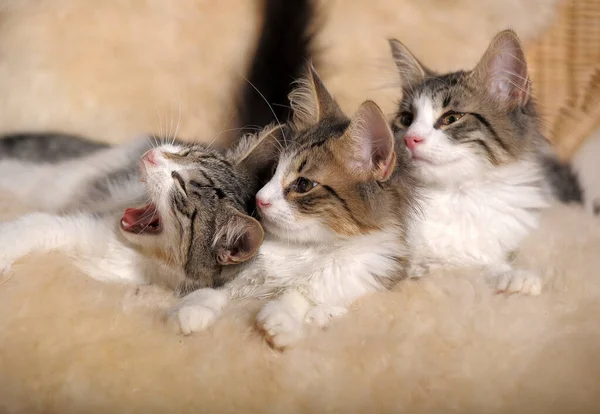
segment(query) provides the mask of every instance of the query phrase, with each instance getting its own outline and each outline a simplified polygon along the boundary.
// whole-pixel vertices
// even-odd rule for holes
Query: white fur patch
[[[413,252],[414,268],[423,265],[484,266],[494,273],[504,273],[507,257],[512,252],[516,251],[524,237],[538,226],[540,210],[549,205],[549,197],[541,185],[542,179],[539,169],[534,164],[522,162],[497,169],[480,179],[474,179],[459,186],[445,189],[429,188],[424,191],[421,212],[412,222],[409,233],[409,244]]]
[[[204,288],[193,292],[185,296],[178,306],[170,312],[176,316],[181,332],[185,335],[204,330],[211,326],[216,321],[229,299],[227,291],[208,288]]]
[[[139,265],[144,259],[138,252],[120,239],[115,230],[115,217],[99,218],[90,215],[82,214],[61,217],[46,213],[34,213],[19,218],[13,221],[0,224],[0,272],[8,272],[14,262],[31,253],[46,253],[54,251],[60,251],[68,255],[80,269],[94,279],[124,283],[145,283],[147,279],[143,267]]]
[[[363,295],[384,289],[378,280],[397,277],[398,264],[393,258],[407,253],[396,232],[390,230],[354,237],[348,240],[320,246],[305,244],[286,243],[269,237],[265,239],[256,259],[245,265],[239,275],[236,283],[231,285],[232,295],[241,296],[268,297],[280,291],[292,288],[301,292],[313,303],[345,307]]]
[[[257,316],[257,324],[265,336],[266,340],[276,349],[284,349],[292,346],[304,336],[304,318],[310,306],[309,302],[300,294],[293,291],[284,294],[279,298],[268,303],[263,307]]]
[[[417,171],[424,181],[431,184],[452,184],[459,183],[481,173],[487,165],[481,156],[473,152],[468,146],[458,145],[450,140],[442,130],[434,128],[436,121],[442,114],[442,108],[437,107],[430,97],[420,95],[414,101],[415,119],[407,130],[406,135],[415,135],[423,139],[411,152]]]

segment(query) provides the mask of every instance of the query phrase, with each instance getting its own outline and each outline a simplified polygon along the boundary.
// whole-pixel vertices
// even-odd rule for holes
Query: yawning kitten
[[[251,136],[231,151],[222,152],[199,145],[177,143],[150,150],[148,139],[113,148],[67,135],[41,133],[13,135],[0,140],[0,188],[27,202],[40,212],[0,225],[0,273],[10,267],[14,261],[27,253],[60,250],[72,256],[78,266],[94,278],[138,283],[150,280],[179,284],[179,291],[185,293],[196,288],[223,284],[226,280],[221,272],[222,265],[244,261],[255,253],[263,237],[263,230],[256,220],[248,216],[255,209],[254,194],[272,176],[272,164],[277,160],[278,140],[284,136],[283,128],[270,126],[258,136]],[[290,82],[302,73],[306,60],[312,53],[314,2],[310,0],[287,2],[267,0],[260,2],[262,26],[253,57],[236,98],[236,125],[248,132],[288,118],[290,109],[283,104],[290,90]],[[124,207],[145,204],[140,208],[131,208],[122,213]],[[236,140],[240,134],[230,137]]]
[[[97,279],[134,283],[160,281],[172,285],[177,284],[181,293],[187,293],[196,288],[223,284],[221,266],[246,261],[255,254],[263,238],[263,230],[257,221],[247,214],[254,208],[254,196],[261,184],[257,173],[268,168],[277,158],[277,141],[282,131],[281,127],[270,127],[257,136],[249,136],[234,149],[224,153],[199,144],[173,144],[147,150],[147,139],[122,147],[98,149],[86,157],[70,158],[54,163],[30,163],[6,159],[0,162],[0,169],[11,173],[1,175],[0,188],[13,191],[43,211],[55,211],[33,213],[0,225],[0,273],[5,272],[22,256],[35,252],[61,251],[69,255],[84,272]],[[135,199],[148,200],[143,207],[127,209],[119,220],[123,204],[132,204]],[[140,155],[135,152],[144,153],[137,173],[136,168]],[[101,210],[93,203],[102,200]],[[120,175],[119,181],[110,181],[116,175]]]
[[[499,291],[520,292],[536,295],[541,292],[541,281],[537,275],[511,266],[510,259],[524,237],[538,226],[539,212],[551,202],[551,179],[549,164],[559,165],[552,156],[549,144],[539,131],[539,117],[531,96],[530,83],[524,51],[515,33],[507,30],[500,33],[495,37],[481,60],[473,70],[438,75],[427,69],[397,40],[390,40],[393,55],[403,81],[404,92],[399,111],[393,124],[397,137],[405,142],[419,177],[426,185],[421,211],[412,224],[409,239],[413,255],[413,275],[418,276],[433,265],[483,266],[496,283]],[[581,192],[571,191],[563,193],[581,197]]]
[[[352,302],[365,294],[388,288],[405,275],[407,218],[410,214],[415,187],[404,159],[396,160],[393,135],[380,109],[371,101],[363,103],[351,120],[346,118],[312,69],[308,76],[291,97],[294,114],[294,133],[289,138],[273,177],[258,193],[256,200],[267,236],[256,257],[246,264],[223,270],[236,273],[236,277],[222,289],[202,289],[186,296],[175,312],[183,333],[201,330],[212,324],[230,299],[242,297],[275,297],[258,314],[257,323],[272,345],[277,348],[288,347],[302,337],[306,322],[312,322],[324,327],[332,317],[344,314]]]

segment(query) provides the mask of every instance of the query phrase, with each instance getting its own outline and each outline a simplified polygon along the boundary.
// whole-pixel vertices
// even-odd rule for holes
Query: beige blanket
[[[541,273],[545,283],[542,297],[496,295],[476,272],[445,271],[423,280],[400,282],[392,292],[376,294],[358,302],[350,314],[336,321],[326,332],[313,331],[303,343],[281,354],[271,350],[252,325],[258,303],[237,304],[210,331],[187,337],[178,336],[164,320],[165,310],[173,300],[171,294],[154,287],[122,287],[93,281],[71,268],[60,255],[31,258],[15,268],[14,276],[5,277],[0,287],[0,412],[89,413],[168,412],[247,413],[390,412],[431,413],[451,412],[472,413],[597,413],[600,402],[600,222],[575,208],[557,207],[546,213],[541,229],[526,242],[518,262]]]

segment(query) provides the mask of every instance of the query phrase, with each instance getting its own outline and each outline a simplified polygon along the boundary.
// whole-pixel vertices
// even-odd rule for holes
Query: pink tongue
[[[151,221],[153,215],[148,212],[148,207],[143,208],[139,209],[134,208],[130,208],[126,209],[122,219],[124,223],[128,226],[133,226],[131,225],[139,224],[143,225],[142,221],[146,221],[146,224]],[[143,219],[146,218],[146,220]]]
[[[121,222],[123,228],[128,231],[151,231],[155,229],[159,219],[156,208],[152,203],[141,208],[129,208],[125,210]],[[154,222],[155,226],[151,226]]]

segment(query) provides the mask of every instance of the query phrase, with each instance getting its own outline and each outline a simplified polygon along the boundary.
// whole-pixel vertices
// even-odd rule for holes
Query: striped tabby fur
[[[267,235],[255,258],[237,267],[224,269],[235,273],[232,281],[220,289],[201,289],[186,297],[173,311],[183,332],[188,333],[204,329],[212,324],[231,298],[255,297],[272,298],[257,315],[257,325],[276,349],[292,346],[303,337],[307,324],[325,327],[332,318],[343,315],[354,301],[364,295],[388,288],[405,276],[407,260],[406,236],[413,210],[416,187],[404,152],[396,156],[394,137],[380,109],[371,101],[364,102],[352,118],[346,118],[312,68],[292,95],[293,129],[288,135],[273,178],[258,192],[256,202]]]
[[[397,114],[392,124],[398,140],[405,143],[405,150],[411,158],[417,174],[425,186],[421,208],[423,214],[415,217],[409,236],[413,257],[413,276],[419,276],[432,266],[482,266],[499,291],[540,294],[542,282],[537,275],[511,266],[510,259],[524,237],[537,227],[540,213],[556,196],[565,201],[581,201],[581,192],[575,176],[555,158],[547,141],[540,132],[540,120],[531,91],[531,85],[524,51],[516,34],[507,29],[496,36],[478,64],[470,71],[437,74],[428,69],[399,41],[391,40],[390,45],[405,90]],[[557,187],[559,181],[571,188],[566,190]]]

